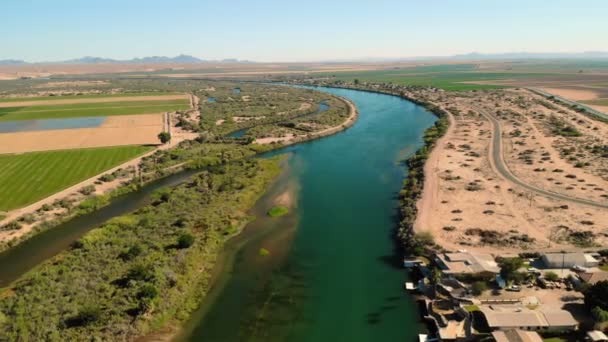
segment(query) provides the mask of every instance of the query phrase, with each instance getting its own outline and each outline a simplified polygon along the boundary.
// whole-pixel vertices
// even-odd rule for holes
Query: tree
[[[359,79],[354,79],[354,84],[357,85],[360,83]]]
[[[158,134],[158,138],[162,144],[166,144],[166,143],[170,142],[171,138],[171,134],[168,132],[162,132]]]
[[[513,281],[519,282],[524,278],[525,274],[517,271],[524,265],[523,259],[518,257],[514,258],[502,258],[498,261],[500,269],[500,273],[503,278],[508,282]]]
[[[480,295],[488,288],[486,282],[482,281],[477,281],[472,284],[472,291],[474,295]]]
[[[591,309],[595,316],[598,320],[602,318],[608,318],[608,281],[600,281],[593,285],[588,287],[584,292],[585,304]]]

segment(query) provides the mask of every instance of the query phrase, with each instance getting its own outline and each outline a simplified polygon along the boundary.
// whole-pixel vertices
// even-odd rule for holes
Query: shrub
[[[556,272],[549,271],[544,274],[545,279],[549,281],[557,281],[559,278],[558,274],[554,273]]]
[[[177,244],[178,248],[183,249],[188,248],[193,245],[195,238],[192,234],[186,233],[183,234],[179,236]]]
[[[486,282],[481,281],[477,281],[472,284],[472,291],[474,295],[481,295],[488,287],[486,283]]]

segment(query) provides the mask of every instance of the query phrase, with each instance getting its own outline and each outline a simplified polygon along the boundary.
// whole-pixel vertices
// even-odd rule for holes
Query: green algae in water
[[[274,207],[268,211],[268,215],[272,217],[279,217],[285,215],[289,213],[289,209],[287,207],[281,206],[277,206],[275,207]]]

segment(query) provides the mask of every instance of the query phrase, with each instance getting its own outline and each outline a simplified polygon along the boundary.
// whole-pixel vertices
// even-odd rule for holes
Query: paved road
[[[493,127],[493,134],[491,148],[491,156],[496,169],[505,179],[530,191],[549,198],[577,203],[595,207],[608,209],[608,204],[571,196],[536,187],[521,180],[512,173],[504,161],[502,149],[502,130],[501,125],[497,118],[492,114],[483,110],[479,110],[482,115],[490,121]]]

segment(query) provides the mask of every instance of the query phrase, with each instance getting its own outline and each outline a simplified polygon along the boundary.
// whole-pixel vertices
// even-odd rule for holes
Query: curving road
[[[513,174],[504,161],[502,149],[502,131],[501,124],[495,116],[483,110],[479,109],[479,112],[490,121],[493,127],[492,140],[490,148],[491,160],[497,172],[509,181],[530,191],[549,198],[577,203],[594,207],[608,209],[608,204],[603,203],[581,198],[566,195],[537,187],[529,184],[523,181]]]

